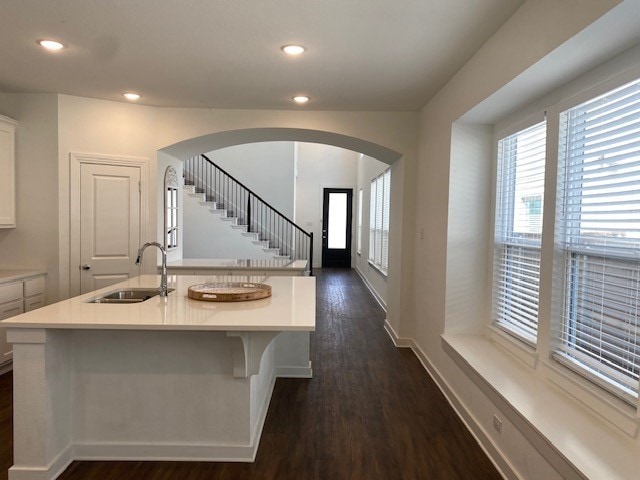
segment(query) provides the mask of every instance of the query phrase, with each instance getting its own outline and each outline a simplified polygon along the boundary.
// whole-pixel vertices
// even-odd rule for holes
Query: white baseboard
[[[130,443],[93,442],[74,445],[74,460],[103,461],[205,461],[232,462],[253,462],[257,451],[257,445],[188,444],[178,443],[174,444]]]
[[[387,319],[385,319],[384,328],[387,333],[396,347],[401,348],[414,348],[415,344],[414,344],[413,340],[399,337]]]
[[[355,270],[361,278],[366,287],[370,291],[374,298],[381,307],[385,312],[387,311],[386,302],[382,298],[375,290],[366,277],[356,266]]]
[[[280,366],[276,367],[276,378],[312,378],[313,376],[311,365],[307,367],[293,366]]]
[[[56,478],[71,464],[74,459],[73,450],[73,446],[68,446],[46,467],[34,467],[15,465],[10,467],[8,473],[8,480],[52,480]]]
[[[384,327],[395,346],[399,348],[411,348],[413,352],[422,364],[424,368],[443,394],[454,411],[475,439],[502,477],[508,480],[518,480],[521,478],[513,466],[492,441],[489,435],[482,426],[468,410],[446,381],[428,359],[424,353],[417,345],[413,339],[399,337],[391,325],[385,320]]]

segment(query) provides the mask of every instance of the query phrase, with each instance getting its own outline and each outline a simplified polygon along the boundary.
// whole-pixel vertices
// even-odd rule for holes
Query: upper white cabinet
[[[0,115],[0,228],[12,228],[16,227],[15,210],[15,130],[17,122],[10,118]]]

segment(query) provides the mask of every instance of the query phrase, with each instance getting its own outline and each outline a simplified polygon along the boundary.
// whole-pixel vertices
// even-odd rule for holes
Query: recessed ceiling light
[[[57,51],[65,48],[65,45],[62,43],[57,41],[44,39],[42,39],[37,41],[38,44],[44,48],[51,51]]]
[[[289,55],[295,56],[301,54],[306,50],[303,46],[297,45],[286,45],[281,47],[282,51]]]
[[[141,96],[140,94],[132,92],[127,92],[123,93],[123,96],[129,100],[133,101],[137,100],[142,97]]]
[[[293,97],[294,102],[295,102],[299,104],[304,104],[308,102],[309,101],[309,97],[307,96],[297,96]]]

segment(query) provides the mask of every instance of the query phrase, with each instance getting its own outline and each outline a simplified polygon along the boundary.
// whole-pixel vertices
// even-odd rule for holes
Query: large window
[[[544,182],[546,134],[546,121],[504,137],[498,143],[498,166],[497,170],[493,297],[493,321],[496,326],[531,344],[536,342],[538,310]]]
[[[370,227],[369,250],[369,261],[385,274],[388,268],[389,224],[390,200],[390,168],[371,181],[370,206]]]
[[[555,351],[555,358],[621,397],[633,403],[637,402],[640,365],[640,79],[561,113],[560,120],[559,161],[556,230],[557,247],[561,252],[564,265],[561,274],[564,286],[560,301],[560,332]]]

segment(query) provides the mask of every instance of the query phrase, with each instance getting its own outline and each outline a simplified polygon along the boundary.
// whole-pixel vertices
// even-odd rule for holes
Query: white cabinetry
[[[0,228],[13,228],[16,226],[15,212],[15,130],[17,123],[16,121],[7,117],[0,115]]]
[[[43,273],[35,273],[31,272],[21,275],[14,272],[3,277],[1,270],[0,273],[0,321],[10,317],[39,308],[45,304],[45,279]],[[0,325],[0,366],[8,362],[12,359],[12,346],[6,342],[6,328]]]

